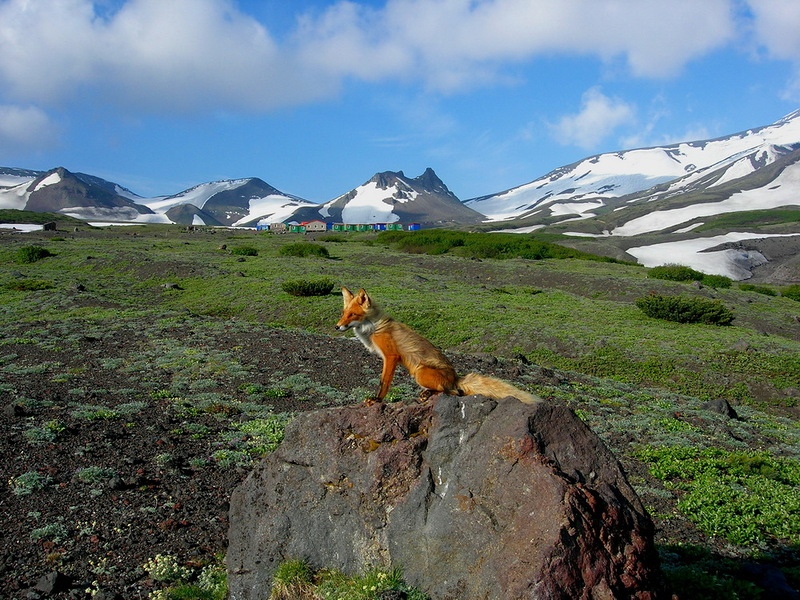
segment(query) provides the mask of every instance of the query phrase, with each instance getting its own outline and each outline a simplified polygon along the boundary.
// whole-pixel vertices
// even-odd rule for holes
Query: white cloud
[[[309,64],[316,64],[348,76],[360,77],[369,80],[402,77],[419,79],[432,89],[452,91],[504,77],[504,70],[537,57],[562,53],[597,57],[608,62],[624,59],[635,76],[658,77],[674,75],[689,61],[730,42],[736,30],[730,0],[672,0],[638,0],[634,6],[627,0],[422,0],[388,0],[384,8],[376,10],[354,2],[338,2],[320,14],[306,16],[298,33],[301,49]]]
[[[764,48],[769,56],[774,59],[788,60],[794,64],[794,72],[787,82],[783,95],[784,100],[795,102],[800,101],[800,33],[800,3],[793,0],[748,0],[748,4],[753,16],[752,25],[754,36],[754,42],[759,48]]]
[[[748,0],[748,4],[753,16],[753,28],[756,42],[765,48],[773,58],[785,59],[800,64],[800,10],[800,4],[794,0]]]
[[[7,155],[18,155],[21,150],[27,150],[32,148],[53,145],[58,137],[58,129],[50,120],[46,113],[37,107],[24,107],[9,105],[0,105],[0,156]]]
[[[348,77],[369,81],[408,80],[439,91],[454,91],[515,75],[507,70],[542,55],[565,54],[594,56],[606,61],[625,60],[634,76],[658,77],[676,73],[686,62],[728,43],[734,30],[729,0],[638,0],[634,7],[626,0],[388,0],[384,6],[340,0],[298,18],[296,30],[277,39],[268,26],[243,12],[233,0],[123,0],[116,10],[107,10],[107,3],[88,0],[0,0],[0,84],[7,99],[50,107],[91,91],[118,105],[132,104],[155,111],[226,109],[264,110],[331,97]]]
[[[551,132],[558,142],[565,145],[574,145],[584,149],[590,150],[595,147],[618,127],[629,123],[634,119],[635,111],[632,106],[620,100],[607,97],[597,88],[592,88],[583,94],[581,109],[577,114],[563,116],[557,123],[551,125]]]
[[[224,109],[266,110],[316,99],[331,92],[332,84],[319,74],[298,68],[297,59],[277,45],[263,24],[240,12],[230,0],[127,0],[117,11],[101,17],[90,0],[8,0],[0,3],[0,79],[7,97],[19,102],[31,102],[43,106],[53,106],[94,92],[113,104],[161,112]]]

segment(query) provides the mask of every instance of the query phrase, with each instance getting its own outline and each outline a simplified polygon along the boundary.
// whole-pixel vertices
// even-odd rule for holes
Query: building
[[[325,232],[328,228],[327,224],[320,220],[313,220],[311,221],[302,222],[301,224],[305,229],[303,230],[307,233],[316,232]]]

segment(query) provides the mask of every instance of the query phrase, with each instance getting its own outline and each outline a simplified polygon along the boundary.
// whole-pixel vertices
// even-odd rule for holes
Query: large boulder
[[[337,408],[306,413],[293,420],[280,447],[263,461],[235,491],[231,498],[228,561],[230,599],[237,600],[268,599],[272,574],[283,560],[301,558],[315,568],[330,567],[354,574],[375,566],[400,566],[407,582],[427,592],[435,600],[664,598],[651,522],[613,454],[571,410],[552,404],[525,405],[511,398],[498,402],[477,396],[453,397],[442,395],[423,405],[383,404]]]

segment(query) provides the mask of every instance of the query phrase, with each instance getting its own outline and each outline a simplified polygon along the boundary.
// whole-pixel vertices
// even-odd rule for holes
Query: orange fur
[[[372,401],[381,401],[388,391],[398,364],[403,364],[412,376],[423,389],[419,398],[424,399],[435,393],[445,393],[451,395],[479,394],[497,399],[512,396],[526,403],[539,402],[538,398],[501,380],[472,373],[459,379],[453,366],[444,354],[426,339],[407,326],[384,314],[371,299],[363,288],[355,295],[346,288],[342,288],[344,308],[336,329],[342,332],[352,328],[358,338],[368,350],[382,357],[383,365],[379,388]]]

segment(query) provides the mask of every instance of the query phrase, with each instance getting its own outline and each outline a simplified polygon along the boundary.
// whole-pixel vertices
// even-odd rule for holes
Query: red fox
[[[478,394],[497,399],[512,396],[525,403],[535,403],[542,400],[499,379],[471,373],[459,378],[453,366],[443,353],[427,340],[406,325],[394,320],[382,312],[362,288],[355,296],[344,286],[342,290],[344,306],[342,315],[335,327],[338,331],[354,330],[356,336],[370,352],[377,354],[384,360],[379,388],[375,396],[367,400],[368,404],[382,401],[389,389],[398,363],[402,363],[423,389],[418,400],[422,402],[437,392],[460,396]]]

